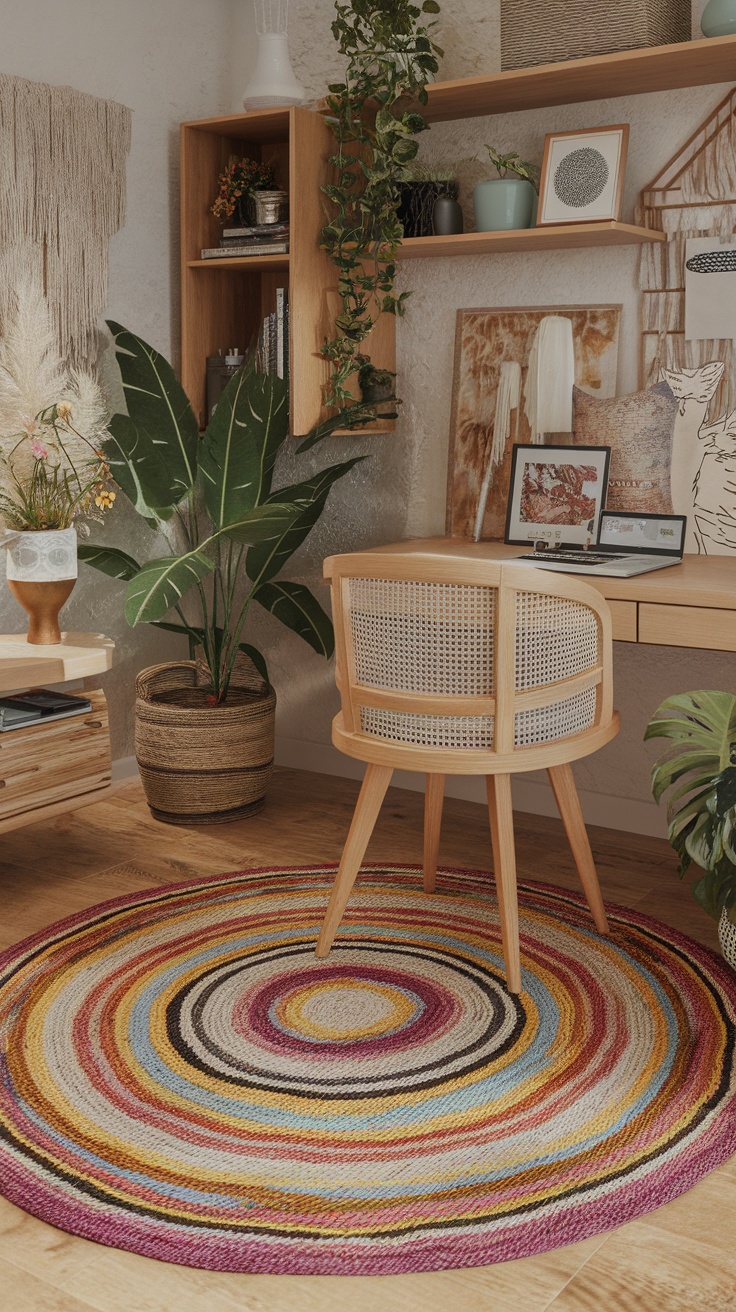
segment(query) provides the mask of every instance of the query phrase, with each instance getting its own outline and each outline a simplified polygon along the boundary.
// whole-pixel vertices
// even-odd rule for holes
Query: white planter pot
[[[736,926],[732,923],[724,909],[721,914],[718,927],[719,937],[723,957],[732,968],[736,971]]]
[[[74,527],[62,530],[25,531],[17,534],[7,548],[7,579],[22,582],[49,582],[76,579],[78,575],[77,548],[77,536]]]

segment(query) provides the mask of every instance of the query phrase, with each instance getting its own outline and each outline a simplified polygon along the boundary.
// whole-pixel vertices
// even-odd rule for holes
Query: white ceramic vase
[[[733,925],[724,907],[719,921],[718,930],[722,953],[724,958],[732,968],[736,971],[736,925]]]
[[[288,0],[254,0],[258,50],[256,66],[243,98],[243,106],[247,111],[259,108],[305,103],[305,91],[296,79],[290,60],[288,46]]]
[[[9,589],[29,616],[28,642],[33,645],[50,646],[62,642],[58,619],[59,612],[73,590],[78,575],[77,538],[75,528],[61,530],[27,531],[16,534],[6,547],[7,567],[6,575]]]

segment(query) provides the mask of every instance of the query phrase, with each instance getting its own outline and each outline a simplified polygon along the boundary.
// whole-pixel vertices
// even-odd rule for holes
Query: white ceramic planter
[[[736,970],[736,926],[732,923],[724,909],[721,914],[718,927],[719,937],[723,957],[734,970]]]
[[[22,582],[52,582],[78,578],[77,537],[74,527],[63,530],[27,531],[18,534],[7,548],[7,579]]]

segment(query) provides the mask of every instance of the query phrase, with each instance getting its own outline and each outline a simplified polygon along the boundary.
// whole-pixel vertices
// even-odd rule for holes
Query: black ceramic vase
[[[433,229],[434,235],[454,235],[463,233],[463,212],[458,201],[448,196],[441,196],[435,202],[433,209]]]

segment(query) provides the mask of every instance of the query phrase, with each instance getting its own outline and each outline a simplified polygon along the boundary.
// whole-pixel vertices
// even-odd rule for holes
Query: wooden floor
[[[617,1230],[539,1257],[483,1268],[410,1276],[369,1278],[249,1276],[209,1273],[168,1265],[71,1237],[33,1219],[0,1198],[0,1307],[3,1312],[283,1312],[415,1312],[628,1312],[736,1312],[736,1162],[735,1158],[674,1203]],[[214,874],[254,864],[335,861],[339,856],[358,788],[353,782],[289,771],[278,771],[263,815],[230,826],[180,830],[152,821],[137,785],[74,814],[8,834],[0,840],[0,949],[64,916],[109,897],[202,874]],[[666,843],[600,829],[590,831],[605,897],[651,914],[716,947],[715,925],[699,911],[677,879],[674,859]],[[560,824],[522,814],[516,818],[520,874],[577,887]],[[422,798],[417,794],[391,789],[367,858],[420,862],[422,834]],[[472,803],[448,801],[439,861],[491,869],[485,811]]]

